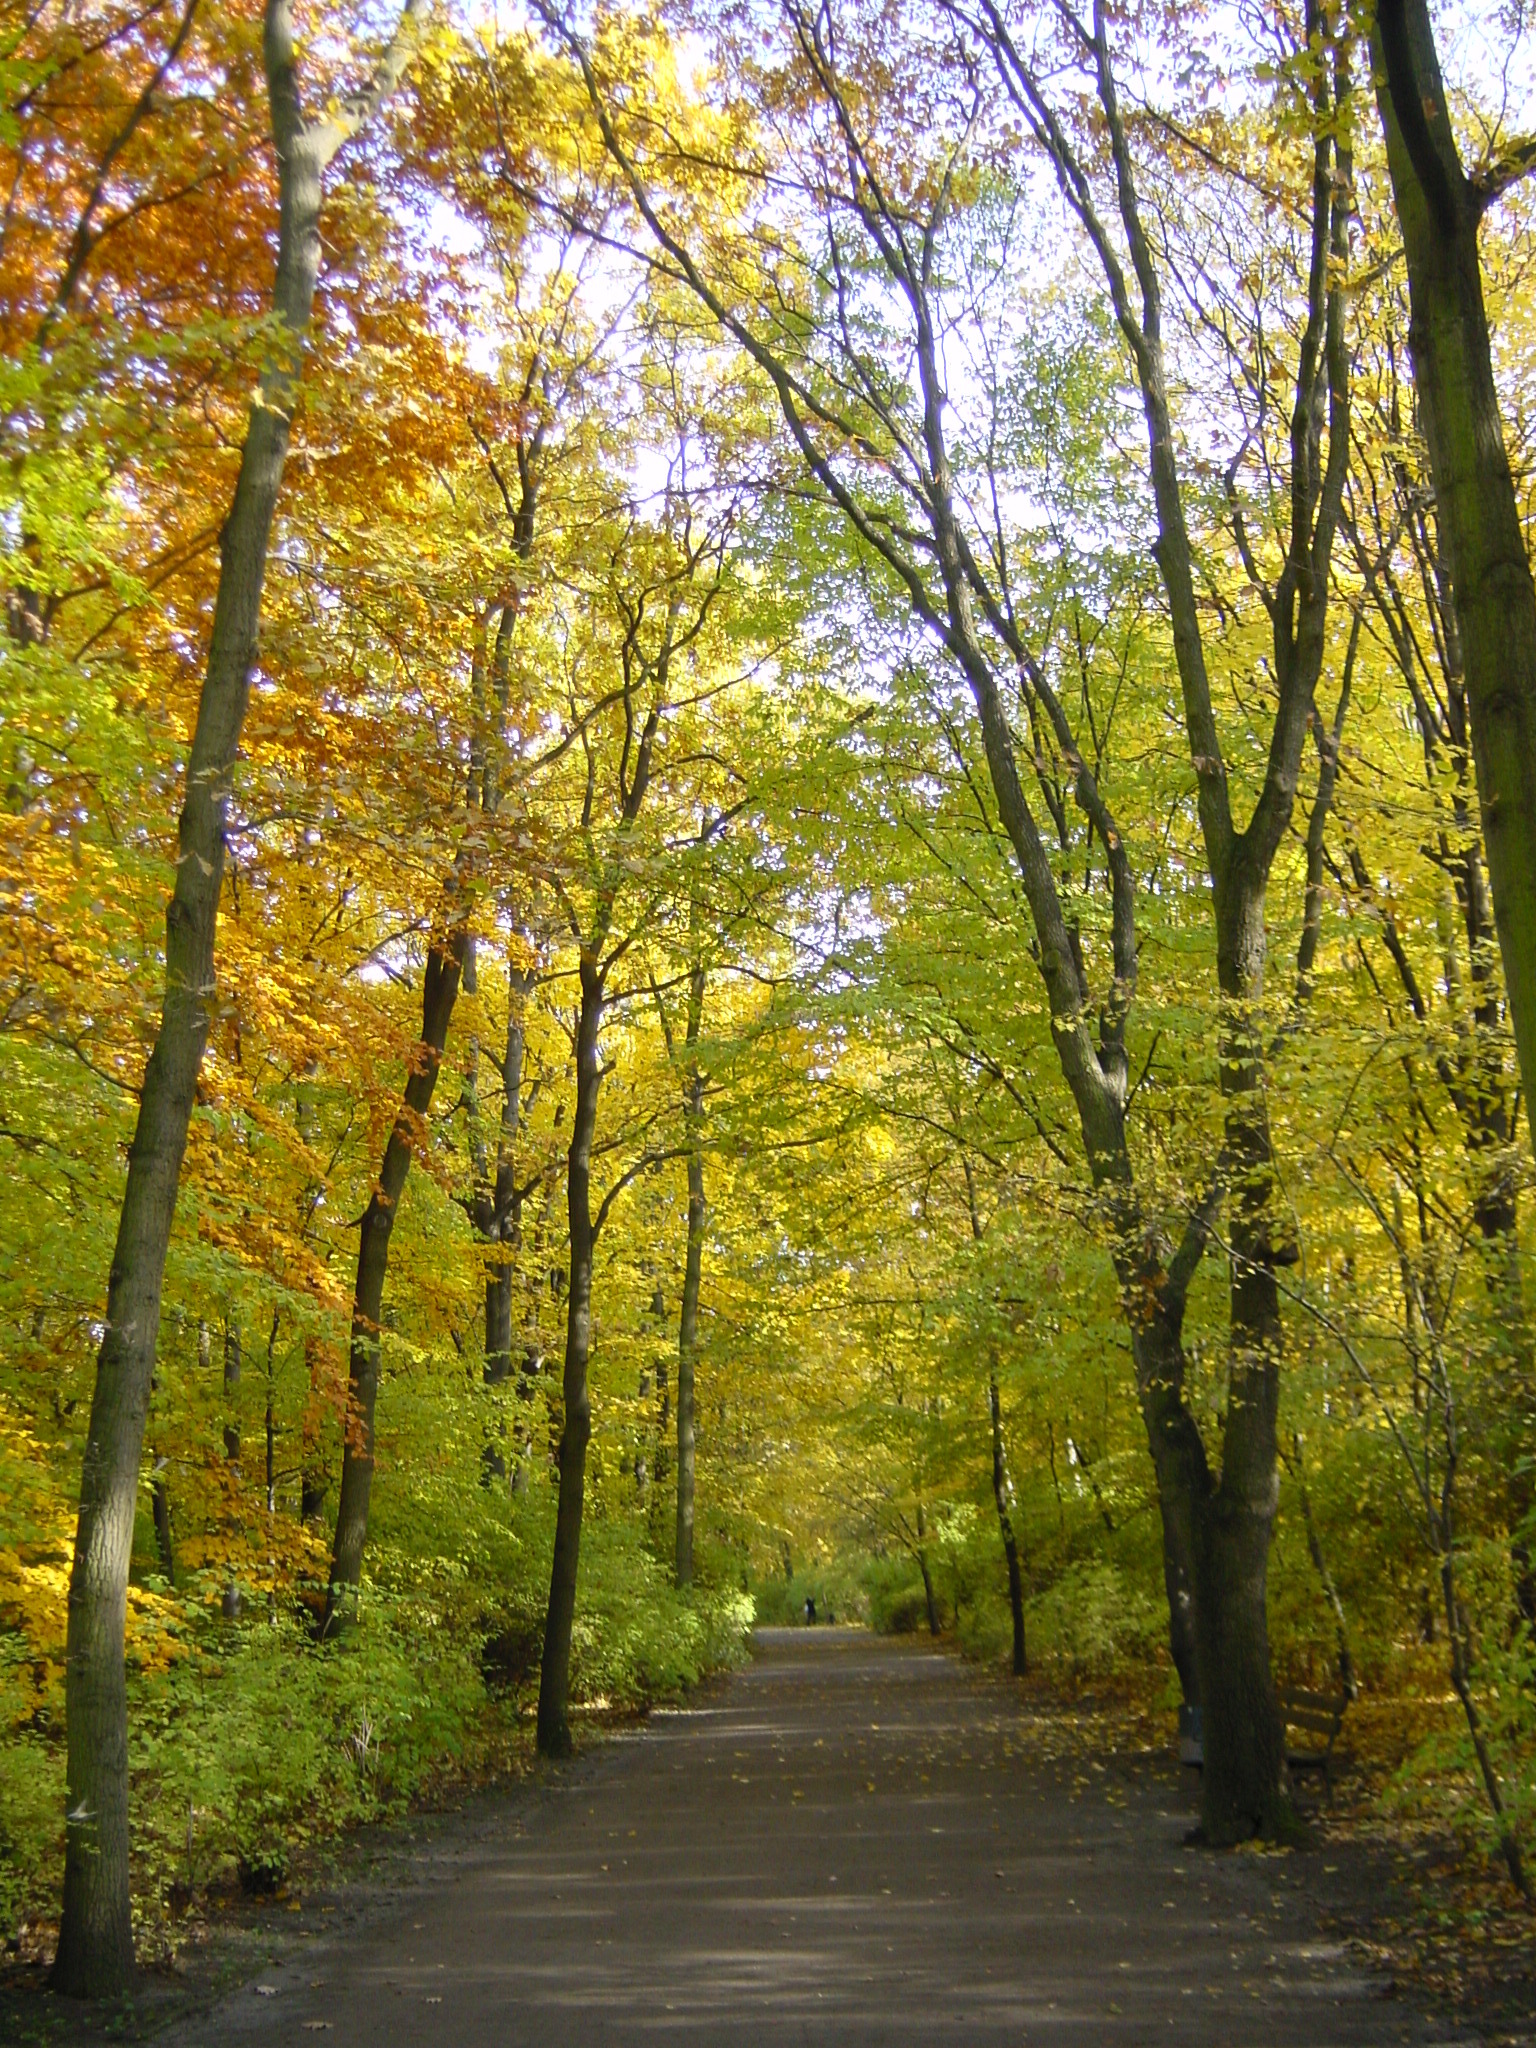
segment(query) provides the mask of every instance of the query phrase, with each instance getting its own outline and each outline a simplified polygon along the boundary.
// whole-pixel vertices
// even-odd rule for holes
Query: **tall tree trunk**
[[[1460,626],[1489,880],[1527,1108],[1536,1130],[1531,1093],[1536,1080],[1536,601],[1493,372],[1478,246],[1479,224],[1491,196],[1509,180],[1499,172],[1480,185],[1467,179],[1455,140],[1427,0],[1381,0],[1374,24],[1373,57],[1390,174],[1406,257],[1411,309],[1409,342],[1442,533]]]
[[[177,1589],[178,1577],[169,1489],[165,1476],[169,1461],[163,1457],[156,1457],[153,1462],[153,1472],[151,1489],[152,1517],[158,1555],[162,1571],[173,1592]]]
[[[319,1340],[311,1333],[306,1333],[304,1343],[307,1389],[301,1427],[300,1522],[307,1525],[323,1516],[329,1481],[321,1433],[320,1379],[322,1356]]]
[[[1218,962],[1223,1004],[1221,1072],[1231,1189],[1227,1405],[1220,1478],[1198,1501],[1195,1531],[1196,1652],[1204,1737],[1203,1828],[1214,1841],[1234,1841],[1281,1824],[1285,1793],[1284,1734],[1271,1676],[1267,1621],[1267,1564],[1278,1500],[1278,1418],[1283,1335],[1276,1267],[1294,1258],[1294,1247],[1277,1220],[1278,1197],[1265,1093],[1262,999],[1266,944],[1264,906],[1269,863],[1252,872],[1241,839],[1234,866],[1217,884]]]
[[[276,1479],[275,1456],[276,1432],[275,1397],[275,1377],[269,1365],[266,1384],[264,1416],[264,1445],[265,1449],[264,1488],[267,1516],[271,1517],[276,1512]]]
[[[1511,1151],[1516,1117],[1505,1069],[1502,978],[1496,966],[1498,935],[1484,855],[1463,640],[1442,525],[1428,516],[1422,485],[1402,458],[1393,469],[1400,525],[1407,534],[1427,604],[1441,671],[1441,688],[1425,688],[1422,653],[1395,584],[1372,571],[1368,578],[1419,723],[1429,795],[1438,799],[1440,756],[1449,751],[1452,831],[1439,833],[1439,861],[1454,883],[1456,912],[1466,943],[1470,1002],[1463,1002],[1463,979],[1450,903],[1442,899],[1441,932],[1445,982],[1456,1031],[1456,1051],[1436,1051],[1436,1069],[1458,1113],[1474,1182],[1472,1211],[1481,1237],[1501,1364],[1496,1396],[1504,1425],[1515,1424],[1508,1454],[1498,1453],[1507,1480],[1517,1607],[1522,1620],[1536,1627],[1536,1583],[1525,1531],[1533,1510],[1533,1472],[1523,1438],[1536,1405],[1536,1361],[1521,1283],[1516,1170]],[[1388,904],[1376,903],[1384,939],[1416,1019],[1427,1025],[1429,1008]],[[1350,860],[1363,894],[1374,896],[1369,867],[1353,847]]]
[[[655,1356],[656,1388],[656,1426],[654,1456],[648,1495],[648,1527],[652,1541],[659,1551],[664,1546],[675,1554],[676,1518],[675,1490],[672,1486],[674,1462],[671,1438],[673,1429],[672,1378],[668,1348],[667,1312],[664,1287],[657,1281],[650,1306],[650,1318],[659,1339]],[[640,1394],[643,1399],[649,1389],[649,1376],[642,1372]],[[637,1478],[644,1468],[644,1452],[637,1453]]]
[[[511,1376],[513,1343],[514,1257],[520,1234],[520,1205],[515,1173],[515,1148],[519,1124],[525,1041],[525,1004],[534,979],[532,968],[509,974],[507,1029],[498,1073],[502,1095],[494,1176],[477,1168],[477,1186],[471,1218],[488,1251],[484,1287],[484,1378],[487,1385],[501,1384]]]
[[[916,1529],[916,1554],[924,1589],[927,1620],[931,1636],[938,1637],[941,1633],[941,1620],[926,1547],[926,1521],[923,1503],[919,1496],[916,1505],[915,1523]]]
[[[576,1047],[576,1105],[568,1156],[567,1194],[570,1265],[563,1381],[563,1424],[560,1437],[557,1520],[538,1703],[537,1746],[542,1755],[558,1758],[571,1753],[568,1706],[571,1643],[578,1575],[586,1454],[592,1428],[587,1373],[591,1334],[591,1303],[594,1232],[591,1208],[591,1154],[602,1075],[599,1039],[605,989],[599,964],[585,948],[580,961],[581,996]]]
[[[702,1155],[691,1144],[687,1164],[688,1190],[688,1234],[680,1322],[676,1399],[676,1452],[677,1456],[675,1574],[678,1587],[691,1585],[693,1574],[696,1434],[695,1421],[695,1378],[698,1343],[697,1319],[706,1210]],[[701,1098],[702,1092],[696,1082],[693,1092]],[[690,1114],[699,1114],[697,1105]]]
[[[1288,1464],[1296,1485],[1309,1554],[1334,1617],[1337,1649],[1337,1668],[1341,1686],[1346,1697],[1353,1701],[1358,1695],[1358,1683],[1355,1674],[1346,1613],[1326,1557],[1311,1505],[1299,1433],[1293,1433],[1291,1459]]]
[[[225,1327],[223,1385],[227,1418],[223,1428],[223,1440],[232,1484],[238,1489],[240,1478],[240,1434],[238,1405],[242,1360],[239,1327],[231,1313]],[[237,1619],[241,1613],[242,1599],[238,1583],[232,1572],[221,1599],[221,1610],[225,1619]]]
[[[663,1286],[658,1282],[652,1299],[651,1312],[662,1341],[658,1349],[656,1363],[656,1405],[657,1435],[654,1468],[657,1489],[663,1489],[672,1471],[672,1455],[670,1439],[673,1423],[671,1375],[665,1345],[666,1333],[665,1328],[666,1312]]]
[[[242,1349],[238,1322],[231,1316],[226,1322],[224,1342],[223,1377],[226,1417],[222,1433],[226,1457],[232,1465],[238,1467],[241,1447],[238,1401],[242,1375]]]
[[[695,1374],[697,1354],[697,1320],[706,1211],[702,1143],[704,1088],[698,1060],[706,979],[706,968],[697,954],[690,971],[685,1049],[684,1113],[688,1194],[686,1255],[679,1328],[676,1423],[677,1465],[675,1572],[677,1586],[684,1587],[692,1583],[695,1479]],[[697,938],[698,910],[696,898],[690,918]]]
[[[580,993],[575,1050],[576,1102],[567,1165],[569,1275],[558,1460],[557,1516],[537,1716],[537,1746],[546,1757],[564,1757],[571,1750],[568,1711],[571,1642],[577,1589],[587,1447],[592,1433],[587,1371],[590,1348],[593,1257],[596,1236],[615,1196],[637,1169],[619,1177],[593,1218],[591,1203],[591,1156],[603,1070],[599,1038],[605,1002],[607,968],[603,959],[624,874],[625,843],[641,810],[649,785],[653,751],[660,726],[680,601],[675,589],[669,594],[660,647],[654,663],[633,664],[630,654],[624,660],[626,733],[634,736],[633,688],[640,667],[650,675],[656,693],[634,743],[629,777],[620,776],[621,800],[614,856],[599,879],[594,913],[586,936],[577,929]],[[584,825],[590,826],[591,782]]]
[[[349,1383],[340,1492],[328,1587],[319,1634],[331,1634],[341,1618],[341,1601],[360,1584],[374,1461],[374,1427],[380,1365],[383,1292],[387,1276],[390,1239],[412,1157],[432,1097],[459,985],[469,935],[463,922],[452,922],[448,930],[434,939],[428,955],[423,984],[422,1032],[375,1186],[361,1224],[350,1338]],[[450,919],[460,918],[459,906],[450,904]]]
[[[1146,1242],[1143,1232],[1132,1240],[1122,1228],[1116,1264],[1124,1313],[1129,1326],[1137,1390],[1157,1482],[1171,1654],[1187,1707],[1201,1706],[1197,1621],[1196,1528],[1200,1506],[1210,1482],[1200,1431],[1184,1398],[1186,1360],[1182,1344],[1183,1288],[1133,1254]]]
[[[418,0],[414,0],[368,95],[315,124],[304,122],[299,101],[291,0],[266,0],[263,55],[279,181],[280,221],[272,306],[284,338],[265,364],[251,410],[234,495],[220,538],[220,571],[208,657],[189,757],[175,880],[166,918],[165,989],[160,1027],[146,1068],[108,1286],[106,1314],[82,1469],[80,1509],[69,1591],[66,1658],[67,1814],[63,1913],[52,1984],[70,1996],[105,1996],[122,1991],[133,1968],[129,1870],[127,1715],[124,1645],[127,1579],[146,1410],[159,1327],[163,1275],[196,1083],[210,1023],[216,927],[232,781],[256,652],[265,571],[319,265],[323,171],[338,147],[367,120],[404,71]]]
[[[1012,1635],[1012,1671],[1015,1676],[1023,1676],[1027,1668],[1027,1659],[1021,1563],[1014,1518],[1015,1496],[1007,1461],[1001,1414],[999,1386],[995,1366],[989,1376],[989,1403],[992,1445],[992,1484],[1007,1569]]]
[[[478,1107],[472,1103],[472,1141],[476,1147],[476,1190],[470,1217],[491,1252],[487,1260],[485,1285],[484,1379],[489,1386],[502,1383],[511,1375],[514,1274],[509,1249],[517,1246],[519,1197],[514,1172],[525,1041],[525,1004],[536,978],[532,966],[515,972],[508,963],[508,1025],[499,1069],[502,1092],[494,1179],[486,1173],[477,1133]],[[514,579],[500,612],[486,696],[484,628],[475,652],[475,723],[470,804],[493,819],[499,807],[511,680],[512,642],[523,594]],[[518,440],[517,453],[521,492],[513,519],[513,550],[516,563],[526,564],[533,550],[540,484],[538,465],[548,424],[542,420],[532,435]],[[466,986],[473,988],[473,952],[466,968]]]
[[[444,929],[434,935],[424,978],[422,1034],[372,1198],[362,1221],[350,1340],[348,1409],[345,1422],[342,1475],[330,1576],[319,1633],[324,1637],[337,1627],[344,1590],[360,1585],[370,1502],[383,1297],[394,1218],[409,1170],[416,1130],[429,1108],[459,987],[475,985],[475,943],[467,922],[464,875],[472,855],[472,831],[466,837],[445,892]],[[473,712],[468,806],[470,814],[495,814],[499,801],[499,780],[517,599],[515,592],[501,607],[493,665],[494,719],[487,721],[484,686],[484,620],[477,629],[471,688]],[[524,477],[525,521],[515,522],[520,553],[532,542],[533,485]],[[521,1029],[512,1040],[515,1005],[509,1013],[508,1059],[516,1051],[520,1087]],[[506,1469],[494,1446],[487,1447],[487,1470]],[[517,1098],[514,1091],[509,1112],[515,1133]],[[501,1178],[505,1143],[498,1146],[498,1182]],[[471,1131],[476,1127],[471,1069]],[[501,1124],[505,1130],[509,1107],[504,1099]],[[493,1377],[488,1351],[487,1378]]]

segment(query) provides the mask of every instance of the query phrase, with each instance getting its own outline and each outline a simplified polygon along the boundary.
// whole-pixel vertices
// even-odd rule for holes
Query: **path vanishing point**
[[[827,1628],[759,1632],[753,1664],[682,1710],[662,1713],[493,1810],[389,1907],[288,1946],[285,1959],[167,2037],[181,2048],[230,2043],[322,2041],[335,2048],[600,2048],[638,2042],[750,2048],[895,2044],[1202,2044],[1202,2048],[1349,2048],[1362,2044],[1451,2042],[1455,2030],[1415,2010],[1320,1933],[1308,1856],[1210,1855],[1184,1845],[1193,1802],[1167,1771],[1043,1762],[1026,1737],[1015,1696],[925,1645]]]

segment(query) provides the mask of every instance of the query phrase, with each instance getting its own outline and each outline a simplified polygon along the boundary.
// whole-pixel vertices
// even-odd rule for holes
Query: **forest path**
[[[778,2044],[1202,2044],[1202,2048],[1316,2048],[1451,2041],[1454,2031],[1411,2010],[1319,1936],[1307,1868],[1317,1857],[1211,1856],[1185,1847],[1189,1795],[1146,1765],[1058,1766],[1038,1760],[1011,1696],[925,1646],[826,1628],[760,1632],[753,1664],[682,1711],[654,1714],[643,1729],[602,1746],[519,1801],[398,1906],[303,1948],[170,2038],[187,2045],[324,2039],[334,2048],[594,2048],[648,2041],[778,2048]]]

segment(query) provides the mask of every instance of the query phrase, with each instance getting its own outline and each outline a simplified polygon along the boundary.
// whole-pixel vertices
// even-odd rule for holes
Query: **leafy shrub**
[[[1166,1633],[1166,1614],[1145,1586],[1131,1579],[1113,1559],[1090,1557],[1069,1564],[1051,1584],[1029,1601],[1026,1612],[1034,1659],[1064,1665],[1071,1678],[1106,1677],[1127,1663],[1150,1663],[1160,1652]]]

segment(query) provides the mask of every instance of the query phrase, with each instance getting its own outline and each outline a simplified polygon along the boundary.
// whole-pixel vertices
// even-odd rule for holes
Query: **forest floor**
[[[1381,1855],[1324,1825],[1312,1849],[1213,1855],[1185,1844],[1195,1809],[1194,1775],[1149,1754],[1084,1743],[1061,1708],[1044,1711],[929,1645],[831,1628],[759,1631],[753,1664],[523,1787],[478,1795],[345,1880],[255,1918],[178,1987],[142,2000],[128,2031],[151,2029],[170,2048],[328,2038],[335,2048],[600,2048],[645,2040],[774,2048],[786,2044],[1195,2044],[1208,2048],[1340,2048],[1536,2040],[1536,1990],[1525,1962],[1473,2010],[1457,2009],[1386,1973],[1412,1894]],[[39,2038],[72,2039],[52,1998],[32,2003]]]

